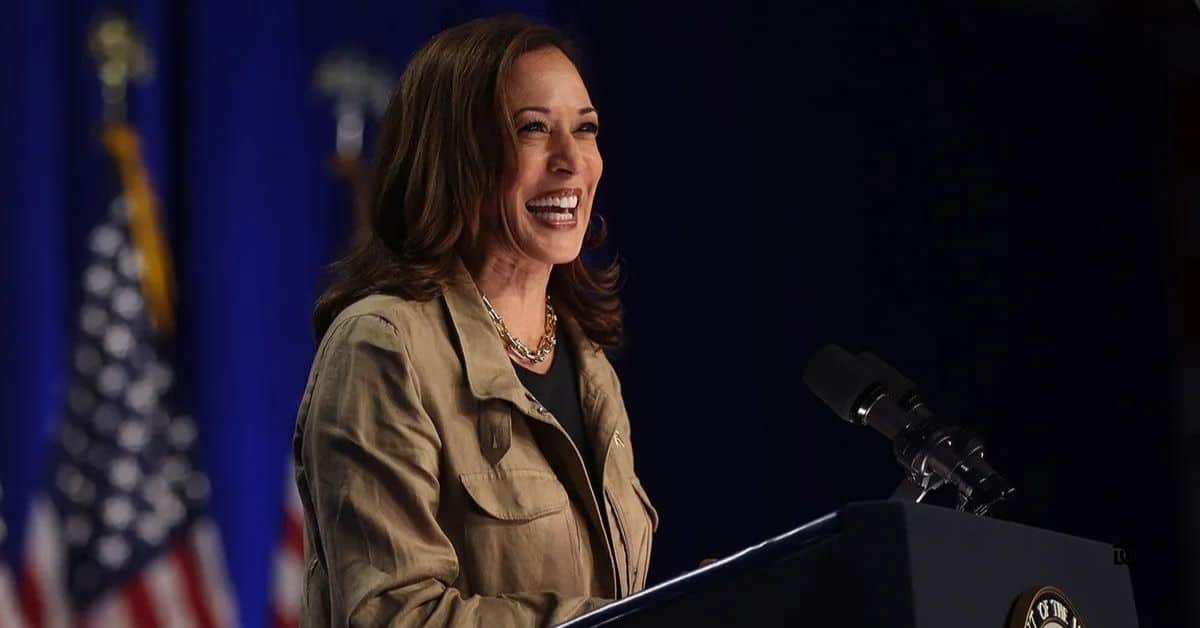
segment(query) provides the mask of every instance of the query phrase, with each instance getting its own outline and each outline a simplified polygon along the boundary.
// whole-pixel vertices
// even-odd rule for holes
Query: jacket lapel
[[[504,348],[483,305],[479,292],[473,279],[460,260],[456,259],[451,281],[443,290],[443,296],[453,326],[458,337],[469,387],[474,396],[481,400],[496,398],[506,399],[531,415],[536,415],[523,387],[517,377]]]
[[[621,418],[621,404],[614,402],[617,398],[610,385],[606,383],[610,368],[601,348],[588,340],[575,320],[563,317],[564,329],[573,349],[578,369],[578,382],[585,430],[591,440],[595,461],[594,469],[606,480],[606,463],[608,451]],[[602,481],[602,486],[607,485],[607,481]]]

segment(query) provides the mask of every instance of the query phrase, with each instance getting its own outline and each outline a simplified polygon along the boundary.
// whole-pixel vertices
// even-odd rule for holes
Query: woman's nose
[[[552,171],[565,174],[574,174],[580,172],[583,166],[583,160],[582,153],[576,139],[570,133],[563,133],[552,143],[552,151],[549,166]]]

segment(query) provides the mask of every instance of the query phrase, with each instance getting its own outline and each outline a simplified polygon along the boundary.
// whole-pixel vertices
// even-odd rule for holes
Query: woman
[[[340,278],[318,301],[314,319],[320,343],[298,416],[294,447],[296,479],[305,510],[306,581],[302,615],[307,626],[530,626],[556,623],[643,588],[657,516],[635,473],[629,426],[616,374],[603,354],[621,338],[621,308],[615,293],[617,264],[598,272],[581,263],[580,250],[603,240],[603,228],[588,230],[602,163],[597,143],[598,117],[567,44],[556,30],[516,18],[479,20],[447,30],[428,41],[409,63],[386,114],[373,175],[372,238],[339,266]]]

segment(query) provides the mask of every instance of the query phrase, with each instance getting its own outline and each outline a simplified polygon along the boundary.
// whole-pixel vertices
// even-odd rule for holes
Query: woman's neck
[[[507,255],[491,255],[485,257],[472,272],[476,285],[503,320],[510,334],[530,347],[536,347],[545,333],[546,297],[552,266],[528,260],[519,260]]]

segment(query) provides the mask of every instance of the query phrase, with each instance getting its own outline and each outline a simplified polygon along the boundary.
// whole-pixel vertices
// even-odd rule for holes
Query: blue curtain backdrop
[[[104,10],[117,9],[134,21],[155,58],[155,78],[130,92],[130,120],[142,135],[145,158],[158,193],[175,257],[180,296],[176,360],[185,407],[199,419],[202,461],[215,488],[210,507],[221,529],[243,621],[252,626],[266,622],[274,552],[278,544],[292,425],[314,346],[307,316],[320,289],[320,269],[342,251],[351,216],[346,190],[336,182],[328,163],[333,154],[334,124],[329,103],[314,92],[312,72],[320,55],[341,47],[372,55],[399,71],[410,52],[439,29],[469,18],[503,9],[546,19],[543,4],[372,3],[342,7],[327,3],[231,2],[36,2],[5,3],[0,9],[0,50],[15,63],[4,64],[3,138],[3,250],[3,401],[0,482],[5,490],[4,517],[12,533],[5,549],[16,555],[22,545],[27,504],[45,477],[45,449],[63,405],[85,235],[106,210],[114,192],[112,170],[97,140],[101,119],[99,84],[85,43],[89,26]]]
[[[0,5],[0,278],[0,473],[11,552],[20,547],[27,501],[42,479],[45,446],[63,402],[84,235],[107,205],[108,167],[96,140],[101,104],[85,40],[90,21],[104,8],[121,9],[143,31],[157,60],[155,80],[132,91],[131,121],[141,133],[175,256],[180,293],[177,363],[185,405],[199,421],[202,456],[244,624],[265,625],[292,425],[314,347],[308,320],[325,265],[342,251],[351,215],[345,190],[328,169],[335,133],[329,106],[311,88],[314,65],[330,49],[357,49],[402,70],[409,53],[436,31],[472,17],[515,11],[558,24],[582,44],[594,101],[601,112],[606,166],[598,208],[612,223],[611,245],[627,262],[628,346],[616,357],[633,423],[640,474],[663,516],[650,582],[658,582],[825,513],[850,500],[883,498],[901,478],[884,441],[840,423],[798,384],[804,359],[826,341],[877,352],[923,384],[938,408],[979,426],[990,437],[996,462],[1024,491],[1019,520],[1128,547],[1144,625],[1159,624],[1178,613],[1179,534],[1171,443],[1165,211],[1161,205],[1165,151],[1163,60],[1134,17],[1112,10],[1035,9],[1023,3],[861,3],[811,8],[751,1],[700,11],[694,4],[587,2],[324,2],[11,0]]]

